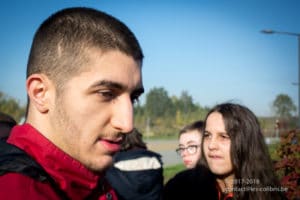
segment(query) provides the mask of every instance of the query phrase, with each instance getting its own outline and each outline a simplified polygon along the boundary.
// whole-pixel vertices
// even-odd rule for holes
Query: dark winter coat
[[[163,200],[202,200],[211,200],[218,199],[218,193],[216,188],[216,184],[214,175],[206,168],[199,165],[197,168],[185,170],[177,174],[167,182],[164,188],[163,193]]]
[[[119,200],[160,200],[163,187],[163,164],[161,160],[161,156],[154,152],[144,149],[132,149],[134,150],[122,151],[116,154],[114,158],[114,165],[107,171],[106,175],[107,179],[113,187],[117,194]]]

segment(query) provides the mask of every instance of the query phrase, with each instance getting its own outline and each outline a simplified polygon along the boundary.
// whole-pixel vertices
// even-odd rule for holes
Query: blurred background
[[[49,1],[31,0],[24,1],[18,0],[2,0],[1,4],[0,61],[0,110],[12,115],[18,122],[23,121],[26,102],[25,77],[27,60],[33,36],[40,23],[53,12],[66,7],[81,6],[96,8],[115,16],[128,25],[136,35],[140,42],[145,55],[143,67],[143,80],[146,91],[136,106],[136,125],[147,137],[156,136],[173,136],[183,125],[204,117],[208,109],[217,103],[228,101],[242,104],[250,108],[259,118],[265,134],[270,137],[274,132],[277,119],[285,127],[297,127],[297,121],[299,100],[298,95],[299,86],[298,82],[299,55],[298,44],[300,29],[299,23],[300,15],[300,2],[296,0],[258,0],[240,1],[236,0],[224,1],[192,0],[128,0],[124,1],[116,0],[81,0],[53,0]],[[281,32],[295,33],[296,35],[286,34]],[[275,31],[272,35],[269,30]]]
[[[81,6],[99,9],[120,19],[134,32],[142,47],[145,57],[143,65],[143,78],[145,93],[135,107],[135,125],[143,134],[149,148],[163,155],[165,182],[184,168],[175,152],[178,143],[177,136],[180,129],[185,125],[204,118],[209,108],[216,104],[229,101],[247,106],[256,114],[260,122],[277,173],[283,186],[289,187],[288,198],[299,198],[300,160],[299,110],[300,100],[299,96],[300,40],[300,1],[296,0],[214,0],[94,0],[2,0],[0,16],[0,111],[10,115],[20,124],[24,121],[27,99],[25,87],[26,66],[33,36],[40,23],[54,12],[67,7]]]

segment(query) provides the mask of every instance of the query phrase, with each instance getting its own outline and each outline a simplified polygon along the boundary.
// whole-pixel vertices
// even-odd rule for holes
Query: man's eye
[[[116,96],[113,92],[109,91],[100,91],[99,93],[103,98],[104,96],[105,100],[111,100],[115,98]]]

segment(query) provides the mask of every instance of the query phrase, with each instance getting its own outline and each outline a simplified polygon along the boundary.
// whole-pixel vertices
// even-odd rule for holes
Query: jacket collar
[[[54,180],[59,184],[60,188],[66,192],[72,199],[84,199],[79,197],[85,197],[91,193],[91,191],[97,187],[97,184],[101,176],[92,172],[83,166],[79,161],[75,160],[61,150],[29,124],[23,124],[25,125],[16,126],[13,128],[10,136],[7,142],[15,145],[22,149],[35,159]],[[74,194],[77,196],[73,198]]]

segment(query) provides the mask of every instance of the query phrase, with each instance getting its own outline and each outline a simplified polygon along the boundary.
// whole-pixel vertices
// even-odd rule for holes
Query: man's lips
[[[104,139],[101,139],[100,142],[108,151],[112,152],[116,152],[120,150],[121,144],[121,140],[117,141],[113,141]]]

